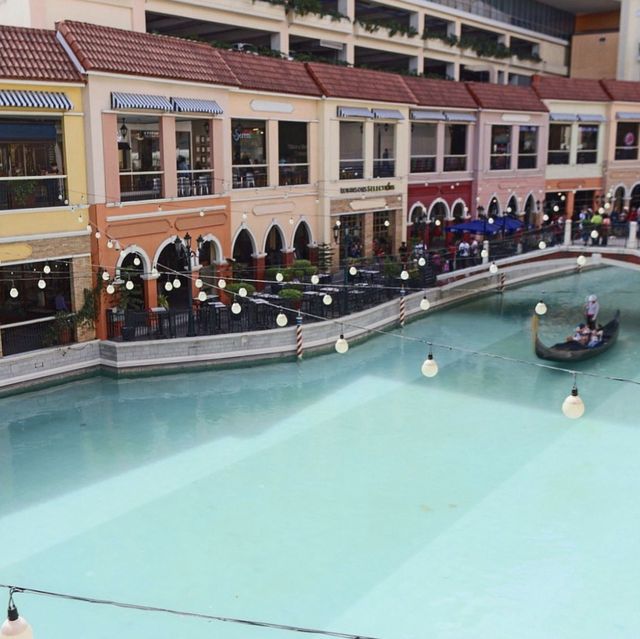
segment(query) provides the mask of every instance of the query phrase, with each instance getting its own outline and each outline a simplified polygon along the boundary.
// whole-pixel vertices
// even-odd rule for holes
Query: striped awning
[[[619,120],[623,120],[640,121],[640,113],[626,112],[616,112],[616,119]]]
[[[340,105],[337,109],[337,113],[338,117],[345,117],[372,118],[373,114],[370,109],[366,108],[354,107],[340,107]]]
[[[150,110],[173,111],[173,107],[171,103],[166,97],[162,96],[142,94],[111,92],[111,105],[113,109],[139,109]]]
[[[65,110],[69,110],[73,109],[72,103],[64,93],[39,91],[15,90],[0,90],[0,106],[8,107],[31,108],[43,108]]]
[[[376,119],[404,120],[404,117],[400,111],[395,109],[372,109],[373,114]]]
[[[581,122],[593,122],[591,123],[604,122],[605,120],[605,116],[598,114],[578,114],[578,120]]]
[[[193,99],[187,98],[171,97],[170,100],[173,106],[173,110],[177,112],[203,113],[215,115],[222,115],[223,111],[216,101],[210,100]]]
[[[476,116],[472,114],[455,112],[445,112],[445,116],[448,121],[454,122],[458,122],[475,123],[476,121]]]
[[[420,121],[429,120],[434,121],[432,120],[442,121],[446,119],[445,114],[441,111],[414,110],[410,111],[410,118],[413,120]]]
[[[578,120],[578,115],[569,113],[553,113],[553,112],[549,114],[550,121],[557,122],[574,122]]]

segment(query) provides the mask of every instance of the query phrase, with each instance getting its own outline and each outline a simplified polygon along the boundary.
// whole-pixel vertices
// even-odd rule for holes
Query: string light
[[[198,300],[201,302],[205,302],[207,299],[207,295],[205,291],[200,291],[198,294]]]
[[[125,288],[130,291],[131,289],[132,291],[134,287],[134,283],[130,279],[128,280],[127,280],[125,284]]]
[[[480,254],[482,258],[487,258],[488,256],[488,250],[486,249],[482,249]]]
[[[541,240],[538,245],[539,249],[543,250],[544,249],[547,247],[546,242],[543,240]]]
[[[355,266],[351,266],[349,269],[349,274],[352,276],[356,276],[358,272],[357,268]]]
[[[490,273],[495,274],[497,273],[499,269],[495,262],[492,262],[489,268]]]
[[[45,264],[45,265],[43,268],[43,273],[46,274],[50,274],[51,270],[51,268],[49,264]]]
[[[422,365],[421,370],[422,374],[426,377],[431,378],[438,374],[438,365],[433,356],[431,342],[429,345],[429,352],[425,360]]]
[[[286,315],[284,313],[280,312],[276,317],[276,324],[280,327],[285,327],[288,323],[288,319]]]
[[[333,300],[332,299],[331,295],[327,293],[323,296],[322,301],[324,305],[329,306],[331,305]]]
[[[237,302],[234,302],[231,306],[231,312],[236,315],[240,314],[242,309],[241,305]]]
[[[20,616],[13,600],[13,595],[16,589],[11,587],[10,592],[7,614],[7,618],[0,627],[0,637],[16,637],[20,639],[32,639],[33,635],[31,626],[24,618]]]
[[[597,239],[599,236],[599,234],[597,230],[595,229],[593,229],[590,234],[590,237],[593,239]]]
[[[141,262],[140,258],[137,256],[135,256],[133,260],[134,267],[135,266],[140,266]]]
[[[177,289],[181,287],[181,282],[179,278],[177,277],[175,277],[172,283],[173,288]]]
[[[15,299],[18,298],[19,294],[19,292],[17,288],[15,286],[13,282],[9,293],[11,298]]]
[[[42,278],[41,277],[38,281],[37,286],[42,290],[46,288],[46,281]]]
[[[536,314],[540,316],[541,316],[547,313],[547,307],[543,300],[541,299],[536,305],[534,309]]]
[[[400,274],[400,276],[401,280],[405,281],[409,279],[409,274],[407,270],[405,269],[403,269]]]
[[[335,344],[335,349],[337,353],[341,354],[345,354],[349,349],[349,345],[347,341],[344,337],[344,333],[341,333]]]
[[[172,291],[173,289],[173,284],[169,281],[167,281],[164,285],[164,289],[168,292]]]
[[[424,295],[420,302],[420,309],[424,311],[428,311],[430,307],[430,303],[426,295]]]
[[[583,255],[579,255],[576,261],[578,266],[581,267],[585,265],[587,261],[587,258]]]
[[[574,419],[580,418],[585,413],[585,407],[583,402],[578,393],[576,381],[576,373],[574,373],[574,377],[573,386],[570,395],[567,396],[563,402],[562,407],[562,412],[567,418]]]
[[[106,245],[108,249],[112,249],[114,246],[114,244],[112,240],[110,238],[107,242],[107,245]]]
[[[112,283],[108,284],[106,288],[106,292],[111,295],[112,294],[115,292],[115,287]]]
[[[311,282],[314,286],[315,285],[319,284],[320,280],[319,276],[316,274],[315,274],[311,276]]]
[[[218,288],[223,289],[225,289],[227,284],[225,279],[219,279],[218,282]]]
[[[102,278],[104,281],[108,281],[110,278],[109,272],[105,270],[102,274]]]
[[[282,273],[281,272],[277,272],[275,276],[275,278],[276,282],[281,283],[284,279],[284,277]]]
[[[426,264],[426,260],[424,257],[420,257],[418,260],[418,264],[420,267],[424,267]]]
[[[247,289],[244,287],[240,287],[238,291],[238,295],[243,298],[245,298],[247,295]]]
[[[203,284],[203,280],[199,278],[198,277],[195,281],[195,287],[199,289],[202,288]]]
[[[96,239],[100,239],[101,238],[101,234],[99,230],[97,230],[94,235]]]

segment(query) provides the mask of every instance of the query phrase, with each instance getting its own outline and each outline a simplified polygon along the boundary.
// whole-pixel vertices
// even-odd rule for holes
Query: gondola
[[[590,348],[572,340],[558,343],[552,346],[546,346],[540,340],[537,333],[538,323],[538,317],[534,315],[533,324],[533,336],[535,344],[535,353],[539,358],[554,361],[580,361],[590,359],[597,356],[610,349],[617,340],[619,329],[619,325],[620,311],[618,310],[612,320],[603,326],[603,340],[596,346]]]

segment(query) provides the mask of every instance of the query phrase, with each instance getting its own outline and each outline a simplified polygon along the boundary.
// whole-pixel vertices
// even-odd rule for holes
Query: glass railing
[[[547,163],[550,165],[568,165],[570,161],[570,154],[568,150],[548,150],[548,156]]]
[[[373,178],[379,178],[394,177],[395,173],[395,160],[391,158],[375,158],[373,161]]]
[[[340,173],[339,179],[343,180],[358,179],[362,179],[364,176],[364,159],[347,159],[345,160],[341,160],[339,165]]]
[[[155,199],[161,198],[163,195],[162,182],[163,176],[162,172],[152,172],[121,172],[119,176],[120,178],[120,198],[122,202]]]
[[[63,206],[67,203],[66,180],[66,175],[53,175],[49,176],[0,177],[0,210],[6,210]]]
[[[186,171],[182,170],[177,171],[177,197],[192,197],[209,195],[213,193],[213,173],[211,169],[205,169],[201,170],[190,170]]]
[[[459,171],[465,171],[467,163],[467,155],[449,155],[444,157],[444,172]]]
[[[232,167],[233,185],[233,189],[248,188],[253,188],[266,187],[268,183],[267,165],[238,165]]]
[[[436,155],[412,155],[410,160],[410,173],[419,173],[436,172]]]
[[[284,186],[289,185],[300,185],[309,183],[309,164],[279,164],[279,184]]]

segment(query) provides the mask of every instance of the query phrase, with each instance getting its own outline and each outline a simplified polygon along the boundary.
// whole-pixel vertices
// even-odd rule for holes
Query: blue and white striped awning
[[[605,116],[598,114],[578,114],[578,120],[581,122],[593,122],[591,123],[604,122],[605,120]]]
[[[172,111],[173,107],[171,103],[166,97],[154,95],[125,93],[111,92],[111,105],[113,109],[138,109],[151,110]]]
[[[476,116],[472,114],[467,113],[453,112],[445,112],[445,116],[447,120],[453,122],[474,123],[477,121]]]
[[[578,120],[578,114],[551,112],[549,115],[550,121],[555,122],[574,122]]]
[[[410,119],[418,121],[429,121],[427,120],[436,121],[443,121],[446,119],[445,114],[441,111],[414,110],[410,111]]]
[[[395,109],[372,109],[373,114],[376,119],[402,120],[405,118],[400,111]]]
[[[348,118],[349,117],[368,118],[372,118],[373,114],[370,109],[366,108],[356,107],[340,107],[340,105],[337,109],[337,113],[338,117]]]
[[[72,103],[64,93],[39,91],[15,90],[0,90],[0,106],[8,107],[31,108],[43,108],[65,110],[69,110],[73,109]]]
[[[640,121],[640,113],[628,112],[616,112],[616,119],[621,120]]]
[[[170,100],[173,106],[173,110],[177,112],[205,113],[215,115],[222,115],[223,111],[216,101],[211,100],[207,100],[171,97]]]

